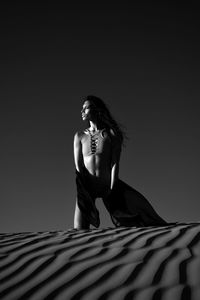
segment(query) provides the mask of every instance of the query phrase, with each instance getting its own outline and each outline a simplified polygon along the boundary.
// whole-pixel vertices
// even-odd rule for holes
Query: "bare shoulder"
[[[112,128],[109,129],[109,134],[111,138],[113,146],[116,148],[121,147],[121,144],[118,137]]]
[[[109,134],[112,140],[116,142],[118,141],[117,135],[116,134],[112,128],[109,129]]]
[[[109,132],[112,137],[116,137],[116,135],[111,127],[109,130]]]
[[[81,140],[84,134],[84,131],[77,131],[74,135],[74,140],[78,141],[82,141]]]

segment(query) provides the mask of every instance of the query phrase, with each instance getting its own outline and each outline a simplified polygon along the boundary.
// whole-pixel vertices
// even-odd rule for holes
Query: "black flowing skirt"
[[[163,219],[159,216],[146,198],[139,192],[132,187],[127,184],[120,179],[118,179],[115,183],[111,192],[107,198],[103,198],[103,202],[111,217],[112,222],[116,227],[123,226],[131,227],[134,226],[165,226],[169,224]],[[89,184],[87,180],[87,176],[84,176],[84,173],[81,173],[76,170],[77,203],[79,208],[83,214],[84,218],[91,224],[95,227],[98,228],[100,224],[99,212],[95,205],[95,202],[90,192],[90,188]]]

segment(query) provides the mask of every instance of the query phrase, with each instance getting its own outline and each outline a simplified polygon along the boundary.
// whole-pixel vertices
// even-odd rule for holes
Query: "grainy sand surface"
[[[83,230],[75,231],[71,229],[64,231],[32,232],[18,233],[0,233],[0,299],[12,300],[21,299],[26,300],[31,299],[35,300],[44,299],[75,300],[79,299],[90,300],[115,300],[130,299],[145,300],[156,299],[171,300],[200,300],[200,222],[196,223],[179,223],[162,227],[147,227],[143,228],[125,227]]]

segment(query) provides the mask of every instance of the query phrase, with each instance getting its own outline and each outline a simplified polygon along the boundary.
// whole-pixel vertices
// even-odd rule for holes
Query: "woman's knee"
[[[90,225],[89,223],[84,217],[77,204],[77,201],[76,204],[74,218],[74,228],[77,229],[89,229]]]

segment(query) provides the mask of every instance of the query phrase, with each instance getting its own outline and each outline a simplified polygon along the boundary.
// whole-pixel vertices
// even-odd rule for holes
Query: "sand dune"
[[[0,233],[0,299],[12,300],[21,299],[25,300],[30,299],[36,300],[43,299],[75,300],[79,299],[90,300],[104,300],[108,299],[117,300],[128,299],[146,300],[153,299],[176,300],[180,299],[191,300],[200,300],[200,223],[176,223],[178,224],[162,227],[147,227],[143,228],[127,227],[82,230],[76,231],[72,229],[61,231],[14,233]]]

